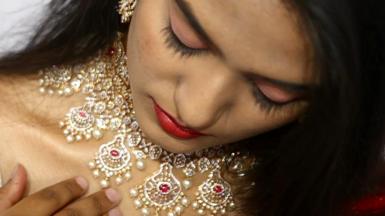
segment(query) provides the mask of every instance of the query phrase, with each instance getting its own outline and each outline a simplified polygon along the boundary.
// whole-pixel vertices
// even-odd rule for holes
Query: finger
[[[0,190],[0,212],[4,211],[4,210],[9,208],[22,199],[23,195],[24,194],[27,182],[27,175],[24,166],[17,164],[14,170],[11,175],[11,177],[6,184],[1,187]]]
[[[46,188],[31,195],[25,198],[15,205],[13,209],[21,212],[12,212],[18,215],[17,213],[26,213],[22,211],[28,210],[29,215],[51,215],[57,211],[65,206],[72,201],[80,197],[84,194],[88,187],[88,182],[82,177],[76,177],[56,184],[52,186]]]
[[[89,196],[83,199],[71,204],[56,214],[54,216],[68,216],[72,215],[83,216],[100,216],[110,211],[110,213],[115,214],[114,216],[122,215],[119,210],[115,208],[119,203],[121,199],[121,195],[115,189],[109,188],[110,189],[103,190]]]

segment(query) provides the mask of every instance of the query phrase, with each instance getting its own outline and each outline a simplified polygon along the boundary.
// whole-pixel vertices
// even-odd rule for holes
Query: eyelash
[[[182,58],[194,57],[209,53],[209,49],[195,49],[187,46],[182,42],[178,38],[173,31],[170,24],[161,30],[165,37],[165,43],[167,47],[171,49]],[[262,110],[268,113],[272,113],[271,112],[284,106],[291,102],[285,103],[278,103],[273,101],[266,97],[251,79],[247,80],[251,82],[252,88],[252,93],[255,99],[256,104],[259,105]]]
[[[203,54],[208,54],[210,50],[206,49],[195,49],[187,46],[182,42],[180,41],[173,31],[170,24],[164,28],[163,27],[162,31],[164,34],[165,38],[165,42],[167,46],[175,51],[175,53],[180,55],[180,57],[184,58],[199,56]]]

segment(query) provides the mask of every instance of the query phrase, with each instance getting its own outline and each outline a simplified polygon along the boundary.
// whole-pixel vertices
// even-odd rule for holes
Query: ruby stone
[[[213,191],[218,194],[222,193],[224,190],[224,189],[222,185],[216,185],[213,187]]]
[[[108,49],[107,53],[109,56],[113,56],[115,53],[115,49],[112,47]]]
[[[171,188],[169,184],[164,183],[159,185],[159,190],[164,194],[166,194],[170,192]]]
[[[79,114],[82,118],[86,118],[87,117],[87,113],[83,111],[80,111]]]
[[[111,150],[110,153],[110,155],[114,157],[119,157],[120,153],[119,151],[114,149],[115,150]]]

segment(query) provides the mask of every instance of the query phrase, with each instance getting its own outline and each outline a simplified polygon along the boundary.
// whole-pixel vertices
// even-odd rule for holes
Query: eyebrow
[[[224,52],[217,45],[210,37],[209,35],[202,26],[199,22],[194,13],[189,3],[184,0],[175,0],[175,1],[179,8],[182,12],[191,26],[202,38],[215,53],[221,58],[225,58]],[[258,73],[251,71],[244,72],[249,79],[263,79],[288,91],[295,92],[305,92],[309,90],[311,86],[306,84],[298,84],[270,78],[260,75]]]

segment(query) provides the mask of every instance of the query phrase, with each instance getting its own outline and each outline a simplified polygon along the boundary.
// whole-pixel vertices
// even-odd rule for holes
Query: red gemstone
[[[164,194],[166,194],[170,192],[171,188],[169,184],[165,183],[159,185],[159,190]]]
[[[119,157],[120,153],[119,151],[114,149],[115,150],[111,150],[110,153],[110,155],[114,157]]]
[[[215,185],[213,189],[215,193],[219,194],[223,192],[224,189],[222,185]]]
[[[109,56],[113,56],[115,53],[115,49],[112,47],[108,49],[107,53]]]
[[[86,118],[87,117],[87,113],[83,111],[80,111],[79,114],[82,118]]]

